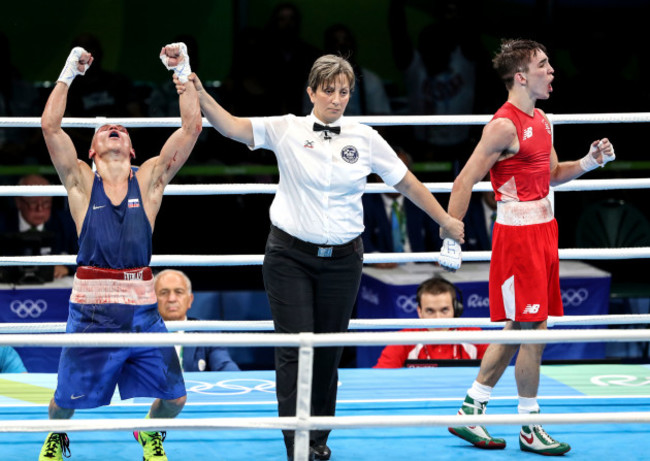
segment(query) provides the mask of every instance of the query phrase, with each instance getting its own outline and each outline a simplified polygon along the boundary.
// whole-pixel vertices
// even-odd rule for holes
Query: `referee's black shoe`
[[[314,451],[315,455],[315,460],[329,460],[331,456],[331,451],[329,447],[325,444],[323,444],[313,445],[312,450]]]

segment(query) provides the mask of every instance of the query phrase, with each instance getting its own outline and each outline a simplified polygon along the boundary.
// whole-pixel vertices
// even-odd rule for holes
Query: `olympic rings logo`
[[[397,307],[406,313],[411,313],[417,311],[417,302],[415,294],[410,296],[404,295],[400,295],[396,300]]]
[[[211,383],[199,381],[192,381],[186,380],[186,387],[188,392],[193,392],[206,395],[241,395],[256,392],[275,394],[275,381],[259,379],[231,379],[220,381],[215,383]],[[191,386],[188,383],[196,383]]]
[[[650,377],[637,376],[631,375],[602,375],[598,376],[593,376],[590,380],[592,384],[603,387],[613,386],[632,387],[647,387],[650,383]]]
[[[561,292],[562,299],[564,306],[579,306],[587,300],[589,296],[589,291],[585,288],[581,288],[577,289],[568,289]]]
[[[33,318],[37,318],[43,313],[47,310],[47,303],[45,300],[41,299],[34,301],[30,299],[24,300],[13,300],[10,305],[11,311],[15,313],[19,317],[23,319],[29,317]]]

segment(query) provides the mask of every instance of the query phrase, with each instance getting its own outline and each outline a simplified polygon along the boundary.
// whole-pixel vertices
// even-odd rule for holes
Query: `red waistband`
[[[79,266],[76,271],[76,277],[80,279],[108,279],[132,281],[139,281],[141,280],[148,281],[153,279],[153,275],[150,267],[144,267],[128,269],[115,269],[101,268],[89,266]]]

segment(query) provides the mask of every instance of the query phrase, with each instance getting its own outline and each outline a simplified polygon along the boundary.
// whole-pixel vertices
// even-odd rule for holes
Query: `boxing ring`
[[[472,367],[385,370],[373,369],[341,369],[336,417],[312,417],[309,413],[313,348],[340,345],[373,345],[426,343],[505,343],[625,341],[650,341],[650,330],[550,330],[546,332],[481,331],[401,333],[381,331],[386,328],[487,325],[484,319],[457,319],[445,321],[388,320],[354,321],[351,329],[372,329],[380,331],[331,334],[268,334],[270,322],[192,322],[192,330],[204,330],[197,333],[121,334],[61,334],[62,324],[0,324],[0,344],[15,346],[121,346],[126,344],[151,345],[295,346],[300,348],[297,417],[277,418],[273,371],[186,373],[188,403],[178,419],[143,420],[151,399],[120,400],[115,398],[110,407],[79,411],[71,421],[47,421],[47,404],[57,383],[55,374],[0,375],[0,446],[6,459],[34,459],[44,440],[45,431],[69,432],[73,459],[138,459],[142,450],[129,433],[133,429],[169,430],[165,448],[170,459],[286,459],[280,428],[296,429],[296,460],[306,460],[309,429],[334,428],[329,441],[334,460],[383,459],[507,459],[524,456],[518,447],[518,428],[510,427],[530,423],[552,425],[548,431],[573,445],[568,455],[581,459],[623,456],[630,460],[649,458],[642,450],[650,428],[650,365],[542,365],[539,400],[544,413],[537,415],[516,415],[517,401],[514,371],[510,366],[494,390],[487,416],[461,416],[455,415],[478,370]],[[261,265],[263,255],[153,255],[152,266]],[[493,435],[505,437],[509,447],[502,451],[478,450],[447,433],[446,426],[486,424]],[[165,195],[203,195],[275,193],[275,184],[242,184],[238,185],[169,185]],[[485,124],[490,116],[358,117],[359,121],[373,125],[418,124]],[[650,248],[560,249],[560,259],[633,259],[650,257]],[[552,123],[629,123],[650,121],[650,113],[632,114],[548,115]],[[180,119],[64,119],[63,127],[94,127],[117,122],[127,127],[180,126]],[[575,180],[552,191],[650,188],[650,179],[622,180]],[[550,319],[549,324],[650,324],[648,315]],[[74,264],[75,256],[0,257],[0,265],[35,265]],[[0,186],[0,195],[40,196],[66,194],[63,186]],[[366,254],[365,262],[437,261],[438,253]],[[40,119],[0,118],[0,127],[39,127]],[[464,261],[484,261],[490,259],[490,252],[466,252]],[[450,192],[452,183],[425,184],[433,192]],[[393,190],[384,185],[368,184],[368,194]],[[212,330],[231,331],[261,331],[257,333],[205,333]],[[184,329],[184,322],[173,322],[169,331]],[[475,191],[489,190],[489,182],[477,184]]]

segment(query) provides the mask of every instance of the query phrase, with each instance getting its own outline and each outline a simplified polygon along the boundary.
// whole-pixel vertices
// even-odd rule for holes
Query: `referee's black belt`
[[[346,244],[338,245],[320,245],[304,241],[293,236],[271,224],[271,234],[293,247],[303,252],[317,257],[330,258],[337,258],[347,256],[355,252],[360,245],[361,239],[360,235]]]

